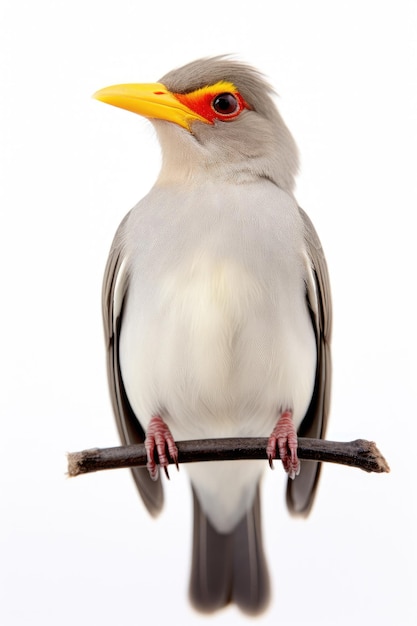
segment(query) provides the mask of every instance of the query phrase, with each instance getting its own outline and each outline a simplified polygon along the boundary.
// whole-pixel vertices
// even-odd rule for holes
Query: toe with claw
[[[178,469],[178,450],[173,437],[169,428],[158,414],[152,417],[146,434],[145,445],[147,455],[147,467],[150,475],[153,480],[157,480],[159,472],[158,465],[162,466],[168,479],[169,478],[168,467],[170,460],[173,461]],[[158,463],[155,459],[155,451],[158,458]]]
[[[277,446],[278,448],[280,457],[285,470],[292,480],[298,475],[300,470],[300,463],[297,455],[298,441],[291,410],[284,410],[281,414],[275,427],[269,438],[267,448],[267,455],[271,469],[273,466],[273,461],[276,457]]]

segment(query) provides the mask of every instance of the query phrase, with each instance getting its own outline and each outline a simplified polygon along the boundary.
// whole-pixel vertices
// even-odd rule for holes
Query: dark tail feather
[[[204,514],[193,489],[194,512],[193,552],[190,591],[190,597],[194,607],[203,612],[212,612],[221,608],[234,601],[245,613],[258,614],[266,608],[269,598],[269,577],[262,544],[259,487],[258,487],[253,506],[230,534],[218,533]]]
[[[232,547],[231,535],[218,533],[213,527],[202,510],[193,488],[194,519],[193,532],[193,544],[192,565],[190,587],[190,597],[193,604],[198,610],[205,612],[211,612],[221,608],[230,602],[232,574]]]
[[[260,491],[259,484],[252,507],[233,532],[233,570],[234,574],[233,583],[232,601],[236,603],[245,613],[256,614],[262,612],[267,606],[270,594],[268,569],[263,549],[261,519]]]

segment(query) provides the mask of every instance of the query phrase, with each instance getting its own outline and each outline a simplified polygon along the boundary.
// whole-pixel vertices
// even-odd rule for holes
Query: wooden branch
[[[365,471],[381,473],[390,471],[388,464],[374,443],[369,441],[360,439],[350,442],[334,442],[320,439],[298,438],[298,455],[300,459],[337,463],[359,468]],[[179,463],[187,463],[205,461],[263,459],[267,461],[266,451],[267,443],[267,438],[228,438],[177,442]],[[74,476],[106,469],[113,469],[130,467],[145,466],[147,462],[146,452],[144,444],[100,449],[96,448],[68,454],[68,476]]]

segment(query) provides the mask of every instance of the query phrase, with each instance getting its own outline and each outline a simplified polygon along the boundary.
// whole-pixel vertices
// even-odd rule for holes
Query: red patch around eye
[[[249,109],[249,107],[240,94],[235,91],[232,95],[236,98],[237,104],[236,110],[230,113],[222,113],[215,110],[213,106],[214,100],[220,95],[218,90],[203,89],[187,94],[175,94],[175,97],[183,104],[212,124],[217,120],[228,121],[237,117],[244,108]]]

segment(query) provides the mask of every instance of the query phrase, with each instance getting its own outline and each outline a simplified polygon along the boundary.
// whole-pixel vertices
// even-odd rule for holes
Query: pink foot
[[[298,475],[300,470],[300,463],[297,454],[298,441],[291,410],[287,410],[282,412],[274,429],[269,438],[266,451],[269,461],[270,467],[273,468],[273,461],[276,457],[277,444],[278,445],[279,455],[282,461],[285,470],[292,480]]]
[[[151,420],[146,433],[145,446],[147,454],[147,467],[152,479],[157,480],[159,472],[158,466],[155,460],[155,450],[156,450],[160,467],[164,468],[165,474],[169,479],[168,468],[169,462],[168,455],[175,464],[178,470],[178,450],[176,446],[170,430],[163,420],[159,415],[154,415]]]

